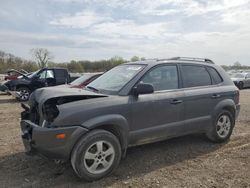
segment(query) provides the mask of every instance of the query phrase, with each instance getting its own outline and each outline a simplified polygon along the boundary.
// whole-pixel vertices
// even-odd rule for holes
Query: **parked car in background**
[[[18,100],[22,101],[26,101],[28,100],[31,93],[35,90],[39,88],[50,86],[54,86],[63,84],[71,82],[71,78],[67,70],[68,69],[60,68],[44,68],[33,73],[28,75],[29,76],[23,75],[18,79],[9,81],[4,83],[4,86],[8,88],[8,92],[15,96]]]
[[[240,89],[247,88],[245,87],[250,87],[250,73],[233,73],[235,74],[231,74],[230,76],[235,85]]]
[[[71,88],[83,88],[90,83],[103,74],[102,72],[98,72],[96,73],[84,73],[83,76],[82,76],[78,78],[72,82],[67,85]]]
[[[20,76],[22,76],[27,74],[29,73],[23,70],[20,71],[13,69],[10,70],[9,71],[8,69],[7,74],[4,78],[4,80],[7,80],[5,81],[10,80],[15,80]]]
[[[32,154],[39,153],[53,159],[69,160],[77,176],[89,181],[97,180],[111,173],[118,165],[122,156],[125,156],[127,148],[132,146],[154,142],[174,137],[195,133],[205,133],[208,139],[214,142],[224,142],[230,139],[240,108],[239,99],[239,91],[228,75],[220,66],[216,65],[209,59],[179,58],[140,61],[122,64],[113,68],[86,86],[86,89],[63,88],[50,87],[36,90],[31,96],[28,105],[22,104],[24,110],[21,115],[21,122],[22,138],[27,153]]]

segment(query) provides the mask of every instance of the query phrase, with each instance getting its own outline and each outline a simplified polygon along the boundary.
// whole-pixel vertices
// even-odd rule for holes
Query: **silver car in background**
[[[233,73],[235,74],[231,74],[230,76],[235,85],[240,89],[247,88],[245,87],[250,87],[250,73]]]

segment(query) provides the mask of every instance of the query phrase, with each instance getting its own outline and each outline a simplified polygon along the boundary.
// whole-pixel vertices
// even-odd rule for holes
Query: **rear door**
[[[185,95],[184,111],[185,119],[185,128],[187,132],[191,132],[202,131],[206,130],[212,123],[212,114],[213,110],[221,97],[221,93],[219,92],[218,85],[222,80],[216,70],[212,67],[205,66],[197,64],[181,64],[181,72],[183,84]]]
[[[142,143],[149,142],[162,139],[170,136],[178,134],[181,128],[184,124],[182,120],[183,104],[183,98],[184,92],[179,88],[179,84],[178,71],[177,66],[173,64],[174,65],[161,65],[153,68],[147,72],[140,82],[145,83],[152,84],[154,88],[154,93],[150,94],[139,95],[137,98],[133,97],[131,99],[131,109],[132,113],[131,132],[132,137],[131,140],[132,143]]]

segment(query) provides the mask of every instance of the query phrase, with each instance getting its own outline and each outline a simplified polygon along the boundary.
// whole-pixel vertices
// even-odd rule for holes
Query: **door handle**
[[[179,104],[183,102],[182,100],[174,99],[169,103],[174,104]]]
[[[216,99],[221,97],[222,96],[218,94],[214,94],[210,97],[213,99]]]

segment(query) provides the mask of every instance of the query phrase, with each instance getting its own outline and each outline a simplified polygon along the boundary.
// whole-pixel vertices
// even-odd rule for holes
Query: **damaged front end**
[[[68,103],[92,98],[105,97],[104,95],[99,95],[88,91],[82,92],[82,91],[74,93],[72,91],[56,92],[52,89],[47,89],[43,88],[43,89],[35,91],[31,96],[29,101],[27,105],[23,103],[21,105],[24,110],[21,114],[21,122],[22,138],[25,149],[27,154],[31,154],[38,153],[53,159],[67,160],[70,156],[70,153],[76,141],[84,134],[88,131],[88,130],[80,125],[70,125],[62,127],[53,123],[60,113],[58,106]]]
[[[50,125],[59,114],[58,106],[68,103],[83,100],[96,98],[101,96],[64,96],[62,97],[58,97],[49,99],[43,104],[42,109],[42,113],[43,121],[44,119],[47,123],[47,125]]]

